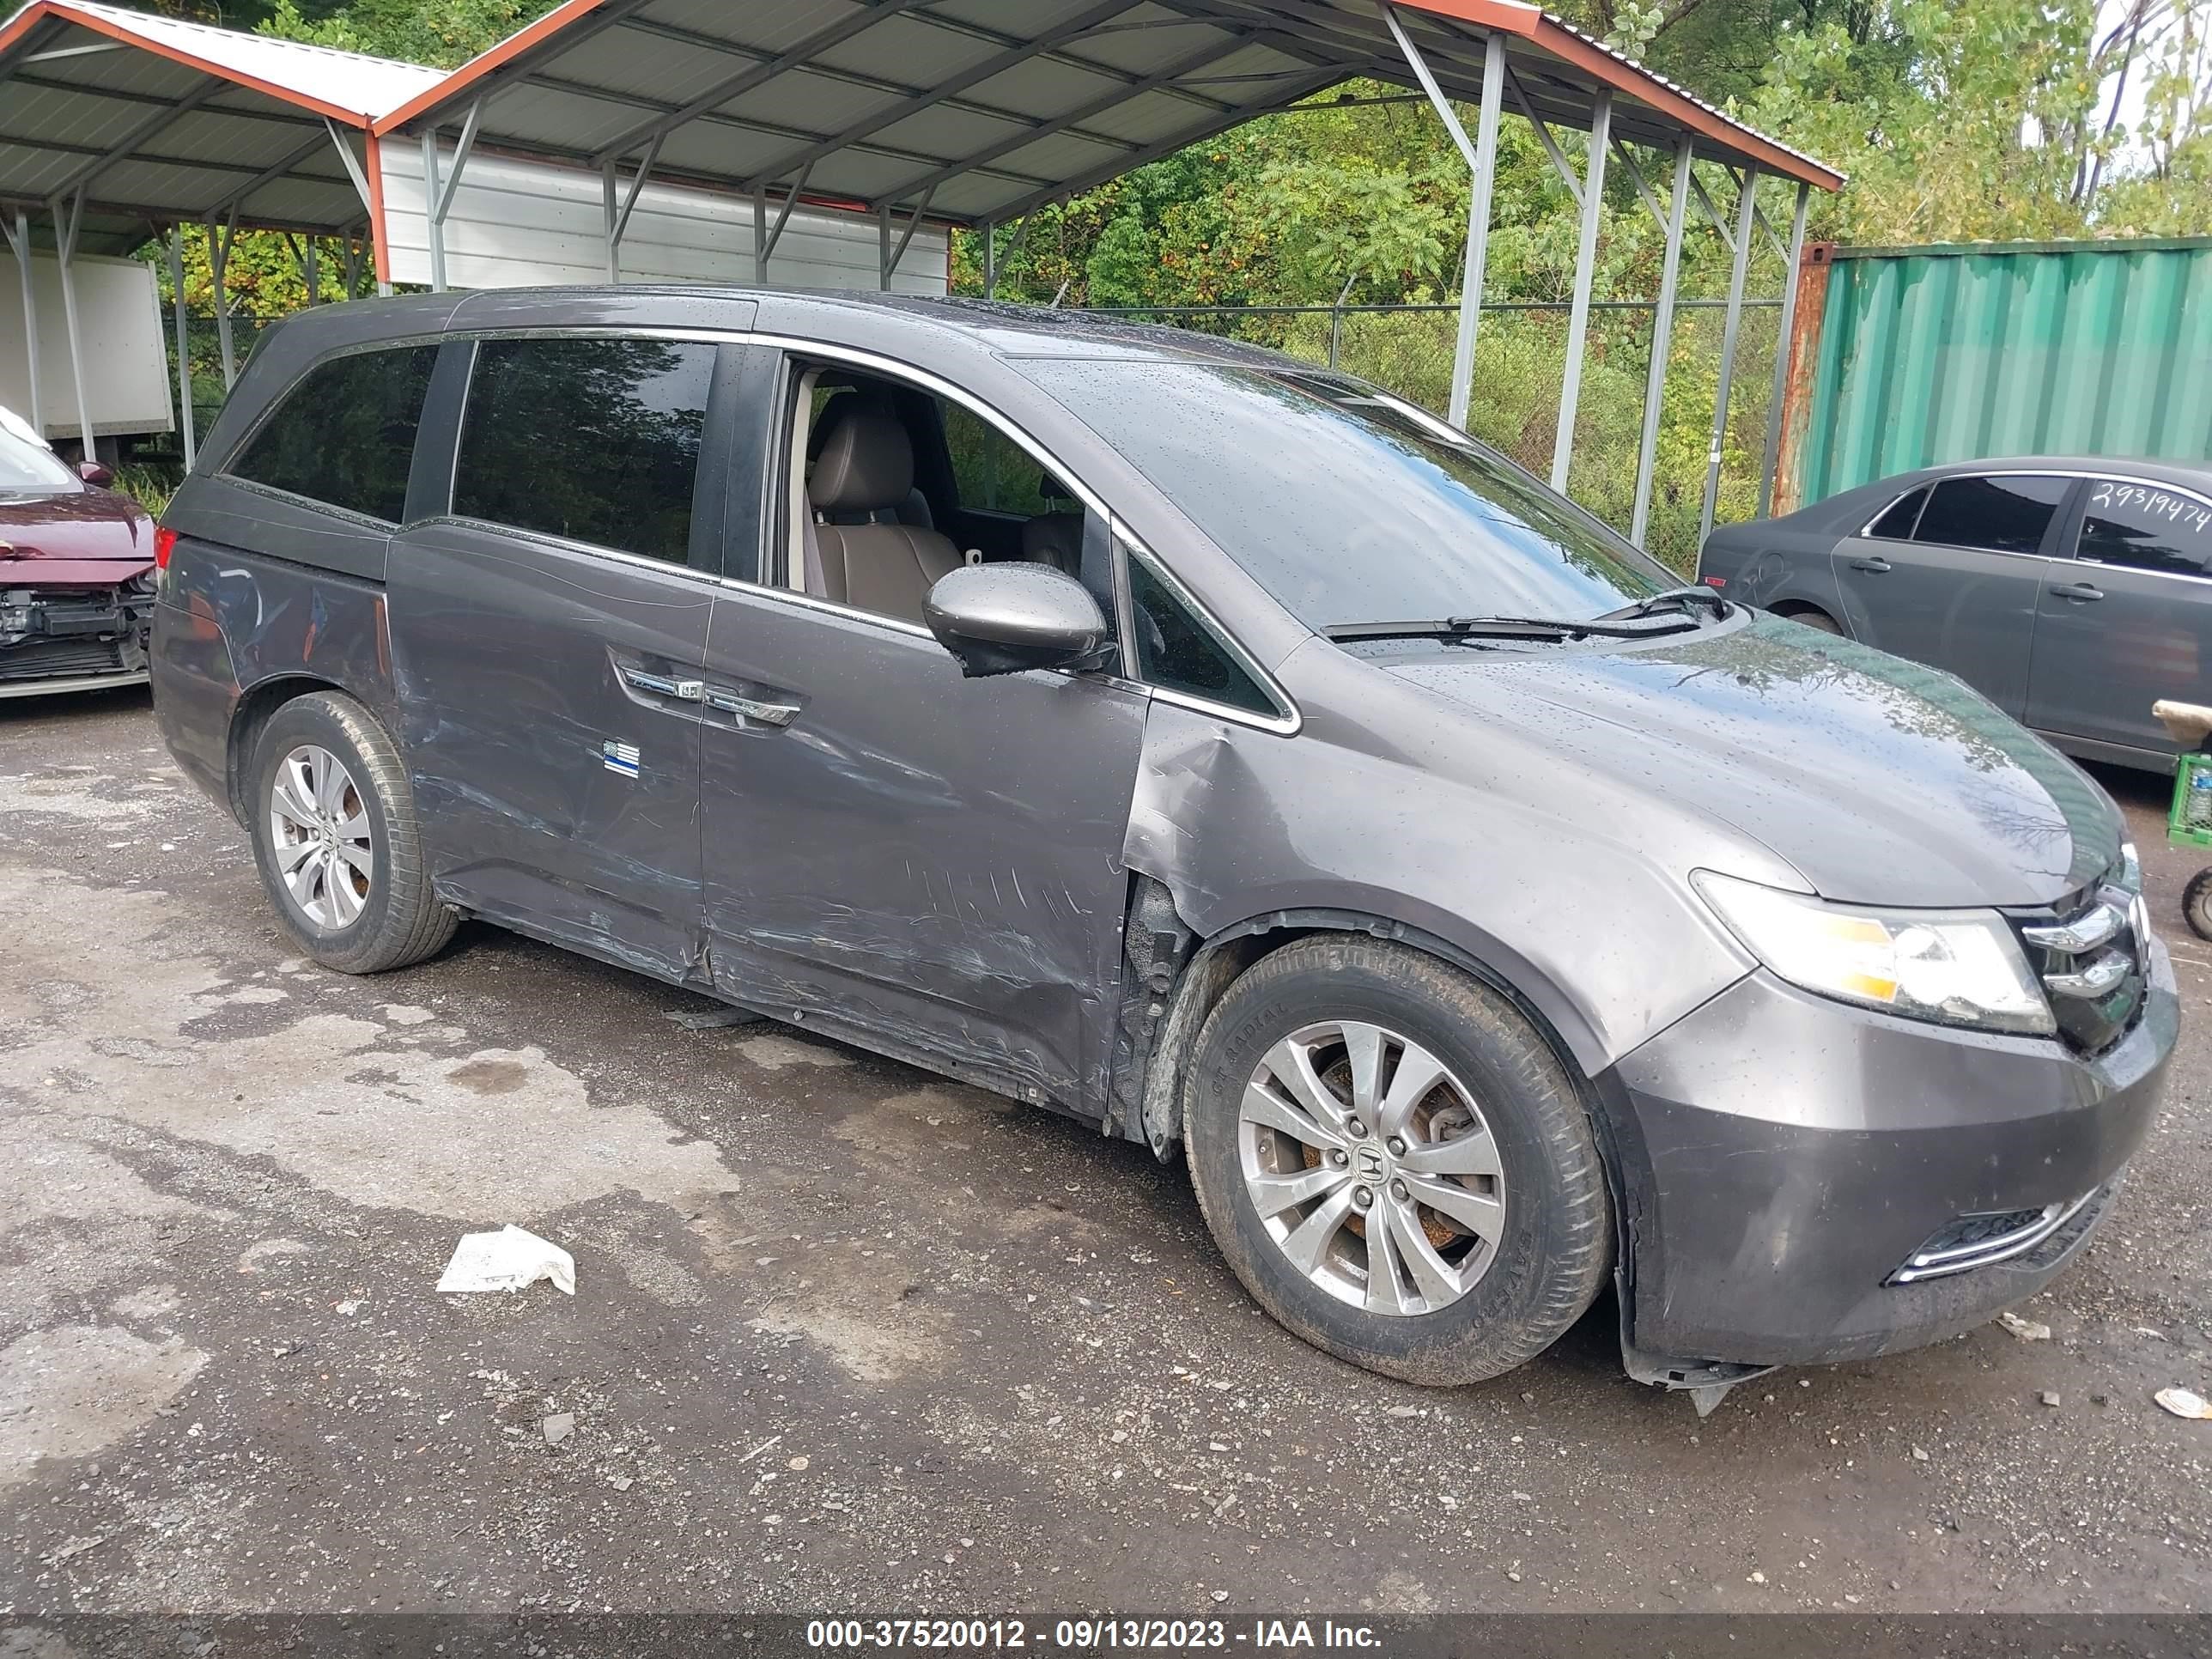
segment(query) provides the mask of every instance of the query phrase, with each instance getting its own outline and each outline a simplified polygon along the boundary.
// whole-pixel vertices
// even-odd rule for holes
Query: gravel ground
[[[374,981],[330,976],[296,958],[266,908],[240,831],[171,767],[140,693],[0,708],[0,1612],[1140,1609],[1156,1612],[2203,1610],[2212,1600],[2212,1427],[2163,1415],[2150,1395],[2177,1382],[2211,1394],[2211,951],[2178,922],[2188,860],[2164,847],[2160,781],[2106,773],[2136,823],[2191,1013],[2169,1100],[2115,1216],[2077,1269],[2025,1311],[2054,1335],[2028,1342],[1993,1326],[1937,1348],[1864,1364],[1778,1374],[1736,1392],[1710,1420],[1621,1376],[1605,1304],[1537,1364],[1480,1389],[1428,1392],[1368,1376],[1299,1345],[1255,1310],[1215,1256],[1182,1172],[1074,1124],[774,1025],[694,1032],[667,1018],[713,1005],[492,930],[471,927],[435,963]],[[460,1233],[513,1221],[574,1252],[577,1296],[440,1297],[432,1289]]]

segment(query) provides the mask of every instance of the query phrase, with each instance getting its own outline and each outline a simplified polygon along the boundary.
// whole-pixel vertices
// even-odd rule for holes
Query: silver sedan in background
[[[2029,458],[1953,463],[1874,483],[1779,518],[1719,528],[1704,546],[1700,578],[1729,597],[1954,673],[2069,755],[2172,772],[2175,749],[2149,711],[2160,698],[2198,699],[2212,687],[2212,466],[2104,459]]]

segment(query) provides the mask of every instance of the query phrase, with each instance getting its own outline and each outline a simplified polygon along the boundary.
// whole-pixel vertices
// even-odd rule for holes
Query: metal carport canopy
[[[1376,0],[783,0],[735,6],[724,0],[571,0],[376,122],[379,134],[463,120],[474,107],[483,143],[598,165],[650,163],[658,174],[748,191],[770,188],[967,223],[1001,222],[1356,76],[1419,88]],[[1510,0],[1404,0],[1396,7],[1444,94],[1480,102],[1487,36],[1500,35],[1517,96],[1548,123],[1588,131],[1599,98],[1610,93],[1614,137],[1666,149],[1687,136],[1699,158],[1834,188],[1841,175],[1740,124],[1540,10]]]
[[[1363,76],[1416,90],[1430,100],[1470,167],[1473,191],[1449,417],[1464,428],[1470,410],[1499,118],[1509,102],[1529,122],[1583,211],[1551,482],[1568,486],[1608,156],[1617,152],[1668,239],[1644,410],[1632,538],[1645,535],[1680,257],[1692,194],[1733,259],[1703,519],[1708,529],[1715,512],[1750,247],[1763,230],[1794,270],[1811,188],[1838,189],[1842,174],[1727,116],[1538,8],[1513,0],[570,0],[375,123],[380,138],[405,129],[421,137],[431,193],[437,196],[441,125],[458,126],[451,178],[458,179],[477,143],[594,166],[602,173],[607,270],[613,279],[629,213],[653,173],[752,196],[756,279],[761,282],[792,206],[805,198],[876,212],[884,288],[924,218],[987,227],[1012,221],[1226,130]],[[1771,175],[1796,186],[1788,243],[1756,204],[1759,179]],[[1700,160],[1727,168],[1735,187],[1732,229],[1692,166]],[[1649,184],[1629,145],[1665,155],[1674,176],[1671,205]],[[1551,133],[1556,125],[1590,133],[1580,173]],[[434,287],[444,285],[441,215],[429,224]],[[996,237],[986,239],[987,291],[995,292]],[[1476,104],[1480,137],[1468,135],[1456,110]],[[1771,417],[1766,472],[1771,476],[1780,428]],[[1794,308],[1794,282],[1782,299],[1785,339]]]
[[[222,269],[235,230],[245,228],[369,239],[380,218],[374,120],[441,81],[437,70],[75,0],[35,0],[0,27],[0,229],[21,266],[27,340],[35,398],[37,325],[29,261],[33,246],[52,246],[58,257],[73,368],[80,360],[70,264],[78,252],[130,252],[167,227],[173,274],[181,266],[175,227],[208,224],[227,375],[235,370]],[[192,449],[190,386],[180,384],[180,392],[185,451]],[[93,440],[87,412],[83,438],[89,456]]]
[[[157,227],[237,216],[242,226],[337,235],[359,232],[371,214],[352,169],[333,144],[331,128],[365,136],[375,119],[441,82],[436,70],[74,0],[35,0],[0,27],[0,204],[39,208],[85,194],[81,251],[130,253]]]

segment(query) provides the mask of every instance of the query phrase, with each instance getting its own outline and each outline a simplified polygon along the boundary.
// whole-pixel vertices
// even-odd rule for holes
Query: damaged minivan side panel
[[[734,563],[716,601],[703,680],[702,812],[706,846],[705,914],[715,987],[723,995],[1027,1100],[1093,1118],[1103,1115],[1127,880],[1120,861],[1149,701],[1142,690],[1111,677],[1036,671],[975,679],[920,625],[791,592],[785,461],[751,471],[753,487],[729,501],[731,546],[764,550],[766,572]],[[775,453],[792,429],[797,368],[757,353],[737,410],[741,430],[764,434]],[[876,368],[896,382],[904,364]]]
[[[328,685],[348,693],[387,723],[398,718],[392,682],[387,603],[381,586],[337,573],[264,559],[239,561],[205,544],[181,539],[165,576],[160,603],[169,617],[154,635],[161,678],[154,711],[165,739],[187,775],[234,815],[243,816],[243,769],[251,758],[256,716],[291,693]]]
[[[1563,777],[1558,761],[1501,731],[1480,754],[1456,744],[1413,755],[1384,732],[1427,730],[1437,722],[1424,691],[1369,673],[1329,643],[1315,639],[1276,669],[1304,717],[1296,741],[1163,701],[1152,709],[1124,854],[1130,868],[1163,882],[1188,925],[1209,939],[1279,912],[1328,909],[1421,931],[1450,945],[1540,1012],[1589,1077],[1751,970],[1753,963],[1666,872],[1677,827],[1626,799],[1607,805],[1602,779]],[[1750,878],[1802,887],[1789,866],[1747,842],[1736,866]],[[1571,905],[1543,875],[1565,868],[1577,872]],[[1316,744],[1328,744],[1329,789],[1314,789]],[[1343,809],[1354,795],[1366,805],[1358,814]]]

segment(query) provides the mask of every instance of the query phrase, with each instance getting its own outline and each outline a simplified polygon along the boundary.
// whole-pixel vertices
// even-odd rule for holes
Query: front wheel
[[[2209,867],[2194,877],[2185,890],[2184,898],[2184,913],[2189,926],[2198,937],[2212,941],[2212,867]]]
[[[410,965],[441,950],[455,932],[456,916],[431,891],[404,766],[388,735],[361,704],[337,693],[316,693],[285,703],[264,726],[255,751],[250,823],[259,871],[283,924],[309,957],[337,971],[365,975]]]
[[[1613,1230],[1608,1189],[1584,1105],[1552,1048],[1505,998],[1465,974],[1405,945],[1332,934],[1300,940],[1261,960],[1231,988],[1201,1030],[1185,1097],[1185,1139],[1200,1204],[1217,1243],[1250,1294],[1291,1331],[1329,1352],[1382,1374],[1431,1385],[1474,1382],[1510,1370],[1541,1353],[1591,1305],[1611,1262]]]

